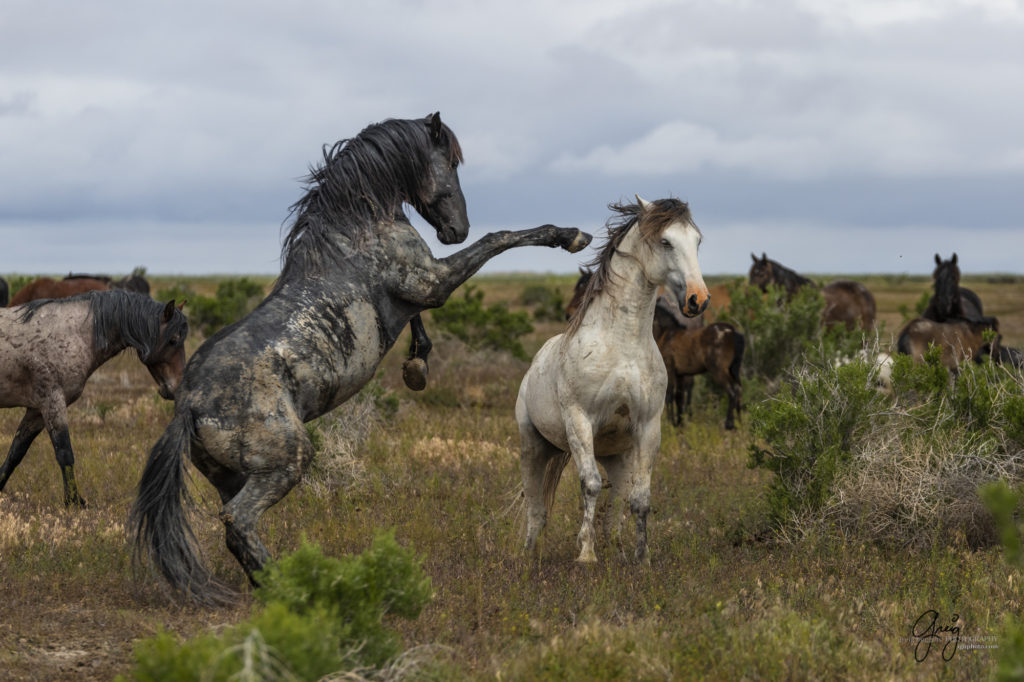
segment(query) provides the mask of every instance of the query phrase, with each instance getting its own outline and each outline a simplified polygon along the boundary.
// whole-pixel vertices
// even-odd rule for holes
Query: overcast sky
[[[1016,0],[744,0],[416,1],[198,2],[3,0],[0,14],[0,274],[87,271],[123,274],[140,265],[155,273],[277,273],[282,225],[322,147],[386,118],[415,118],[437,110],[460,138],[467,160],[460,172],[472,223],[471,241],[494,229],[519,229],[549,222],[601,232],[611,200],[675,196],[688,201],[705,237],[701,258],[705,273],[746,273],[752,250],[811,273],[930,272],[935,254],[958,252],[964,272],[1024,272],[1024,3]],[[591,255],[534,248],[514,250],[492,261],[484,271],[572,272]],[[453,250],[429,239],[438,255]]]

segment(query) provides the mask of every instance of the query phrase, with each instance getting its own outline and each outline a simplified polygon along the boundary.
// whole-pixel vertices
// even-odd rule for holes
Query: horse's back
[[[964,287],[959,287],[959,292],[963,309],[964,316],[969,318],[976,319],[983,317],[983,306],[979,296],[973,291]]]
[[[876,314],[876,306],[874,297],[868,289],[862,283],[850,280],[837,280],[823,287],[822,293],[826,303],[823,319],[826,324],[842,323],[850,330],[858,327],[865,330],[871,329],[874,325]]]

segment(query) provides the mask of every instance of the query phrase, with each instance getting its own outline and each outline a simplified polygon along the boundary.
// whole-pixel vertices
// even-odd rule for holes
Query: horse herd
[[[403,211],[410,204],[433,228],[442,244],[464,242],[470,226],[458,175],[463,153],[456,137],[436,113],[421,119],[383,121],[329,148],[308,177],[305,195],[291,207],[291,224],[282,249],[282,270],[269,295],[246,317],[209,337],[185,363],[184,342],[189,327],[179,304],[154,302],[145,291],[118,291],[109,279],[69,276],[63,286],[83,286],[86,292],[66,299],[51,291],[45,298],[0,309],[0,406],[27,408],[0,472],[0,491],[36,436],[46,428],[60,465],[67,505],[86,504],[75,482],[66,410],[81,394],[88,375],[115,354],[131,346],[150,371],[163,397],[175,400],[174,416],[148,456],[130,515],[134,543],[176,591],[195,602],[210,604],[231,601],[235,593],[212,575],[201,560],[189,522],[185,462],[188,458],[219,493],[226,544],[251,581],[269,557],[256,529],[260,516],[298,484],[314,453],[304,424],[348,400],[373,377],[382,359],[407,325],[413,333],[402,377],[413,390],[425,387],[431,346],[419,312],[439,306],[489,259],[510,248],[547,245],[578,253],[592,238],[578,229],[547,225],[527,230],[495,232],[443,259],[434,257]],[[593,517],[602,483],[598,462],[608,475],[612,501],[626,504],[636,523],[636,559],[646,561],[651,472],[661,438],[661,413],[666,402],[674,423],[686,407],[694,375],[706,371],[730,398],[725,427],[732,428],[741,406],[740,370],[745,337],[727,323],[702,324],[710,296],[696,257],[702,237],[686,203],[673,198],[635,202],[612,204],[607,241],[578,281],[567,331],[549,340],[536,355],[521,384],[515,407],[527,522],[526,547],[534,552],[564,466],[573,459],[584,497],[578,561],[595,561]],[[953,338],[949,329],[997,328],[994,318],[983,318],[977,297],[960,288],[955,254],[952,261],[937,261],[932,328],[914,321],[900,335],[899,348],[917,355],[921,338]],[[861,284],[841,280],[822,288],[825,323],[870,329],[874,323],[874,299]],[[756,286],[781,285],[789,295],[812,282],[762,255],[751,268],[750,283]]]

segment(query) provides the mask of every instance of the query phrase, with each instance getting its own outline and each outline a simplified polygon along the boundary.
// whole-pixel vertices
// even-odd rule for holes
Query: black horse
[[[7,282],[4,278],[0,277],[0,307],[6,307],[8,303],[9,299],[9,286]]]
[[[231,593],[210,575],[198,556],[183,504],[186,494],[183,459],[187,456],[220,493],[227,545],[251,580],[270,555],[257,535],[257,519],[297,485],[314,452],[303,424],[344,403],[373,377],[380,362],[405,326],[422,310],[441,306],[455,289],[494,256],[510,248],[533,245],[558,246],[574,252],[586,247],[591,237],[576,229],[548,225],[528,230],[490,233],[469,247],[442,259],[436,259],[402,210],[408,202],[435,228],[441,243],[461,243],[468,235],[469,223],[457,171],[462,155],[457,139],[436,113],[421,120],[385,120],[324,151],[324,163],[310,172],[306,194],[292,208],[294,221],[283,243],[283,270],[270,295],[248,316],[213,335],[191,357],[177,392],[175,418],[151,451],[131,514],[137,549],[146,550],[171,586],[191,599],[207,603],[230,599]]]
[[[943,261],[939,254],[935,254],[936,267],[933,273],[934,293],[921,317],[938,322],[944,322],[961,318],[979,320],[983,318],[982,302],[975,292],[960,286],[960,272],[957,255],[954,251],[951,260]]]

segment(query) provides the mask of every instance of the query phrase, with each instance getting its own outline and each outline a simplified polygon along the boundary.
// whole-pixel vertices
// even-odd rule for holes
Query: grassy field
[[[318,472],[264,517],[263,536],[275,556],[293,549],[306,537],[336,556],[365,550],[377,528],[394,527],[399,541],[421,554],[436,597],[416,622],[396,622],[408,645],[432,644],[439,677],[473,679],[979,679],[991,674],[998,651],[979,647],[994,645],[1003,619],[1022,615],[1021,578],[994,549],[970,550],[957,540],[923,550],[895,551],[831,534],[791,541],[759,537],[767,473],[747,468],[748,423],[729,433],[721,429],[725,403],[699,406],[680,430],[666,426],[653,482],[649,569],[631,564],[614,545],[599,545],[597,566],[576,566],[577,487],[567,474],[542,541],[540,565],[520,557],[518,437],[511,409],[526,363],[500,354],[473,352],[436,334],[429,385],[422,393],[409,392],[400,381],[401,352],[391,352],[382,365],[379,383],[401,402],[393,418],[370,428],[353,456],[340,454],[353,424],[366,416],[344,407],[320,425],[326,452]],[[99,370],[69,416],[79,484],[90,506],[84,511],[64,510],[59,475],[47,438],[38,439],[0,497],[0,679],[106,680],[131,669],[133,642],[165,628],[185,636],[244,619],[253,603],[239,568],[224,546],[213,490],[197,473],[193,485],[201,507],[195,527],[214,572],[243,592],[236,608],[206,610],[177,604],[152,574],[134,571],[124,526],[142,464],[173,412],[137,359],[126,353]],[[1005,344],[1024,347],[1024,278],[965,276],[964,281],[999,318]],[[894,333],[930,283],[927,277],[875,276],[861,278],[876,296],[886,333]],[[962,644],[948,662],[935,650],[919,664],[909,637],[912,623],[932,608],[943,626],[957,614]],[[515,306],[525,285],[543,284],[571,292],[573,276],[478,276],[487,303],[504,300]],[[530,354],[564,325],[545,321],[524,342]],[[22,411],[2,410],[0,432],[12,437]],[[188,281],[200,294],[213,292],[215,279]],[[157,278],[154,290],[171,283]]]

